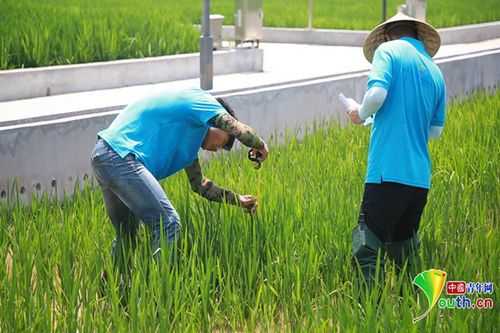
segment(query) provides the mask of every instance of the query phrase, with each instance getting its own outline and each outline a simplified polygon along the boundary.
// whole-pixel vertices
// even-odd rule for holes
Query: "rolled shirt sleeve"
[[[215,98],[208,93],[202,92],[193,97],[189,102],[190,102],[191,119],[197,124],[203,126],[209,125],[211,119],[219,115],[223,114],[227,114],[226,110],[215,100]]]

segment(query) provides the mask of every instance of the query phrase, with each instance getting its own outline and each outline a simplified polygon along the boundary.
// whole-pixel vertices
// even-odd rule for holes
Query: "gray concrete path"
[[[264,43],[260,45],[264,50],[264,71],[257,73],[242,73],[218,76],[214,78],[214,93],[221,94],[243,90],[256,89],[277,85],[304,81],[351,73],[368,71],[371,65],[364,59],[361,47],[324,46],[316,45]],[[5,127],[40,121],[56,119],[62,116],[70,116],[118,110],[132,101],[146,94],[164,89],[190,87],[199,87],[199,79],[186,80],[156,84],[69,94],[21,100],[0,103],[0,127]],[[500,38],[481,42],[466,44],[444,45],[434,59],[439,59],[466,54],[481,52],[500,48]]]

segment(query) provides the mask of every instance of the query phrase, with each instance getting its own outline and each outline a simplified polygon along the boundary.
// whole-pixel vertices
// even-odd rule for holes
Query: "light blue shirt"
[[[190,165],[196,159],[199,150],[210,126],[209,121],[216,116],[226,111],[210,94],[200,89],[188,89],[190,90],[170,91],[164,92],[144,98],[129,105],[123,110],[119,114],[108,128],[97,134],[105,141],[123,158],[130,153],[134,154],[157,179],[163,179]]]
[[[373,67],[368,79],[368,89],[375,87],[381,87],[389,91],[382,106],[375,115],[374,122],[372,128],[369,150],[366,183],[396,182],[407,185],[430,189],[431,181],[431,164],[428,147],[429,133],[431,126],[443,126],[445,119],[446,96],[445,83],[441,71],[433,62],[421,41],[407,37],[383,43],[376,50],[373,61]]]

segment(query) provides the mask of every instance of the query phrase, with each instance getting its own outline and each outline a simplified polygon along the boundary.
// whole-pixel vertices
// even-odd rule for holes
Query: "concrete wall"
[[[94,114],[63,118],[44,122],[12,126],[0,127],[0,200],[6,201],[8,197],[14,197],[18,194],[26,202],[32,195],[44,192],[61,197],[64,192],[71,193],[79,181],[91,175],[89,160],[89,155],[95,141],[96,133],[110,123],[118,111],[107,111]],[[367,72],[355,74],[334,76],[327,78],[227,94],[221,93],[237,111],[240,119],[254,127],[258,133],[266,138],[274,135],[279,137],[286,131],[297,134],[317,120],[347,121],[336,98],[339,92],[361,99],[365,89]],[[477,89],[496,88],[500,82],[500,49],[466,56],[453,57],[438,61],[446,79],[449,98],[461,97]],[[23,194],[19,193],[24,186]]]
[[[327,45],[352,46],[362,46],[369,31],[322,29],[282,28],[270,28],[266,27],[263,31],[263,42],[280,43],[312,44]],[[500,21],[495,22],[449,28],[438,29],[442,39],[442,44],[451,44],[477,42],[491,39],[500,38]],[[234,26],[223,26],[223,39],[228,40],[234,40]]]
[[[0,101],[47,96],[74,92],[104,89],[188,79],[199,77],[199,54],[186,54],[181,55],[125,60],[96,63],[45,67],[40,68],[0,71]],[[233,49],[214,52],[214,71],[215,75],[243,72],[263,71],[263,51],[258,49]]]
[[[90,178],[91,174],[89,158],[97,132],[107,126],[116,117],[116,112],[109,112],[96,115],[70,117],[52,121],[0,128],[0,201],[14,200],[17,196],[26,203],[31,197],[47,193],[52,197],[63,198],[65,192],[69,194],[73,193],[75,186],[79,186],[84,179]]]
[[[450,44],[469,43],[482,41],[492,39],[500,38],[500,21],[496,21],[496,22],[456,27],[439,29],[439,33],[440,33],[443,44]]]
[[[453,57],[438,60],[437,62],[445,77],[447,88],[448,99],[463,99],[479,88],[490,90],[499,88],[500,82],[500,49],[483,52],[478,54]]]
[[[337,96],[341,92],[360,101],[365,93],[368,72],[355,74],[337,75],[329,78],[307,81],[299,83],[267,88],[224,95],[238,113],[238,117],[252,126],[262,135],[267,138],[273,135],[278,137],[287,131],[300,134],[304,129],[315,121],[329,120],[347,122],[347,118],[344,114]],[[478,54],[453,57],[437,61],[445,77],[448,99],[461,99],[479,89],[493,90],[497,88],[500,83],[500,50],[495,50]]]

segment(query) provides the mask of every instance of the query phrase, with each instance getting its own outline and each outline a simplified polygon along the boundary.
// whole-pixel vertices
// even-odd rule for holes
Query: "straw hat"
[[[371,64],[375,51],[379,45],[386,41],[384,34],[385,27],[390,23],[407,21],[408,22],[414,22],[416,26],[418,37],[424,44],[427,51],[432,58],[436,54],[440,47],[441,42],[440,37],[436,29],[426,22],[406,15],[402,13],[399,13],[374,28],[369,34],[365,40],[363,50],[365,57]]]

